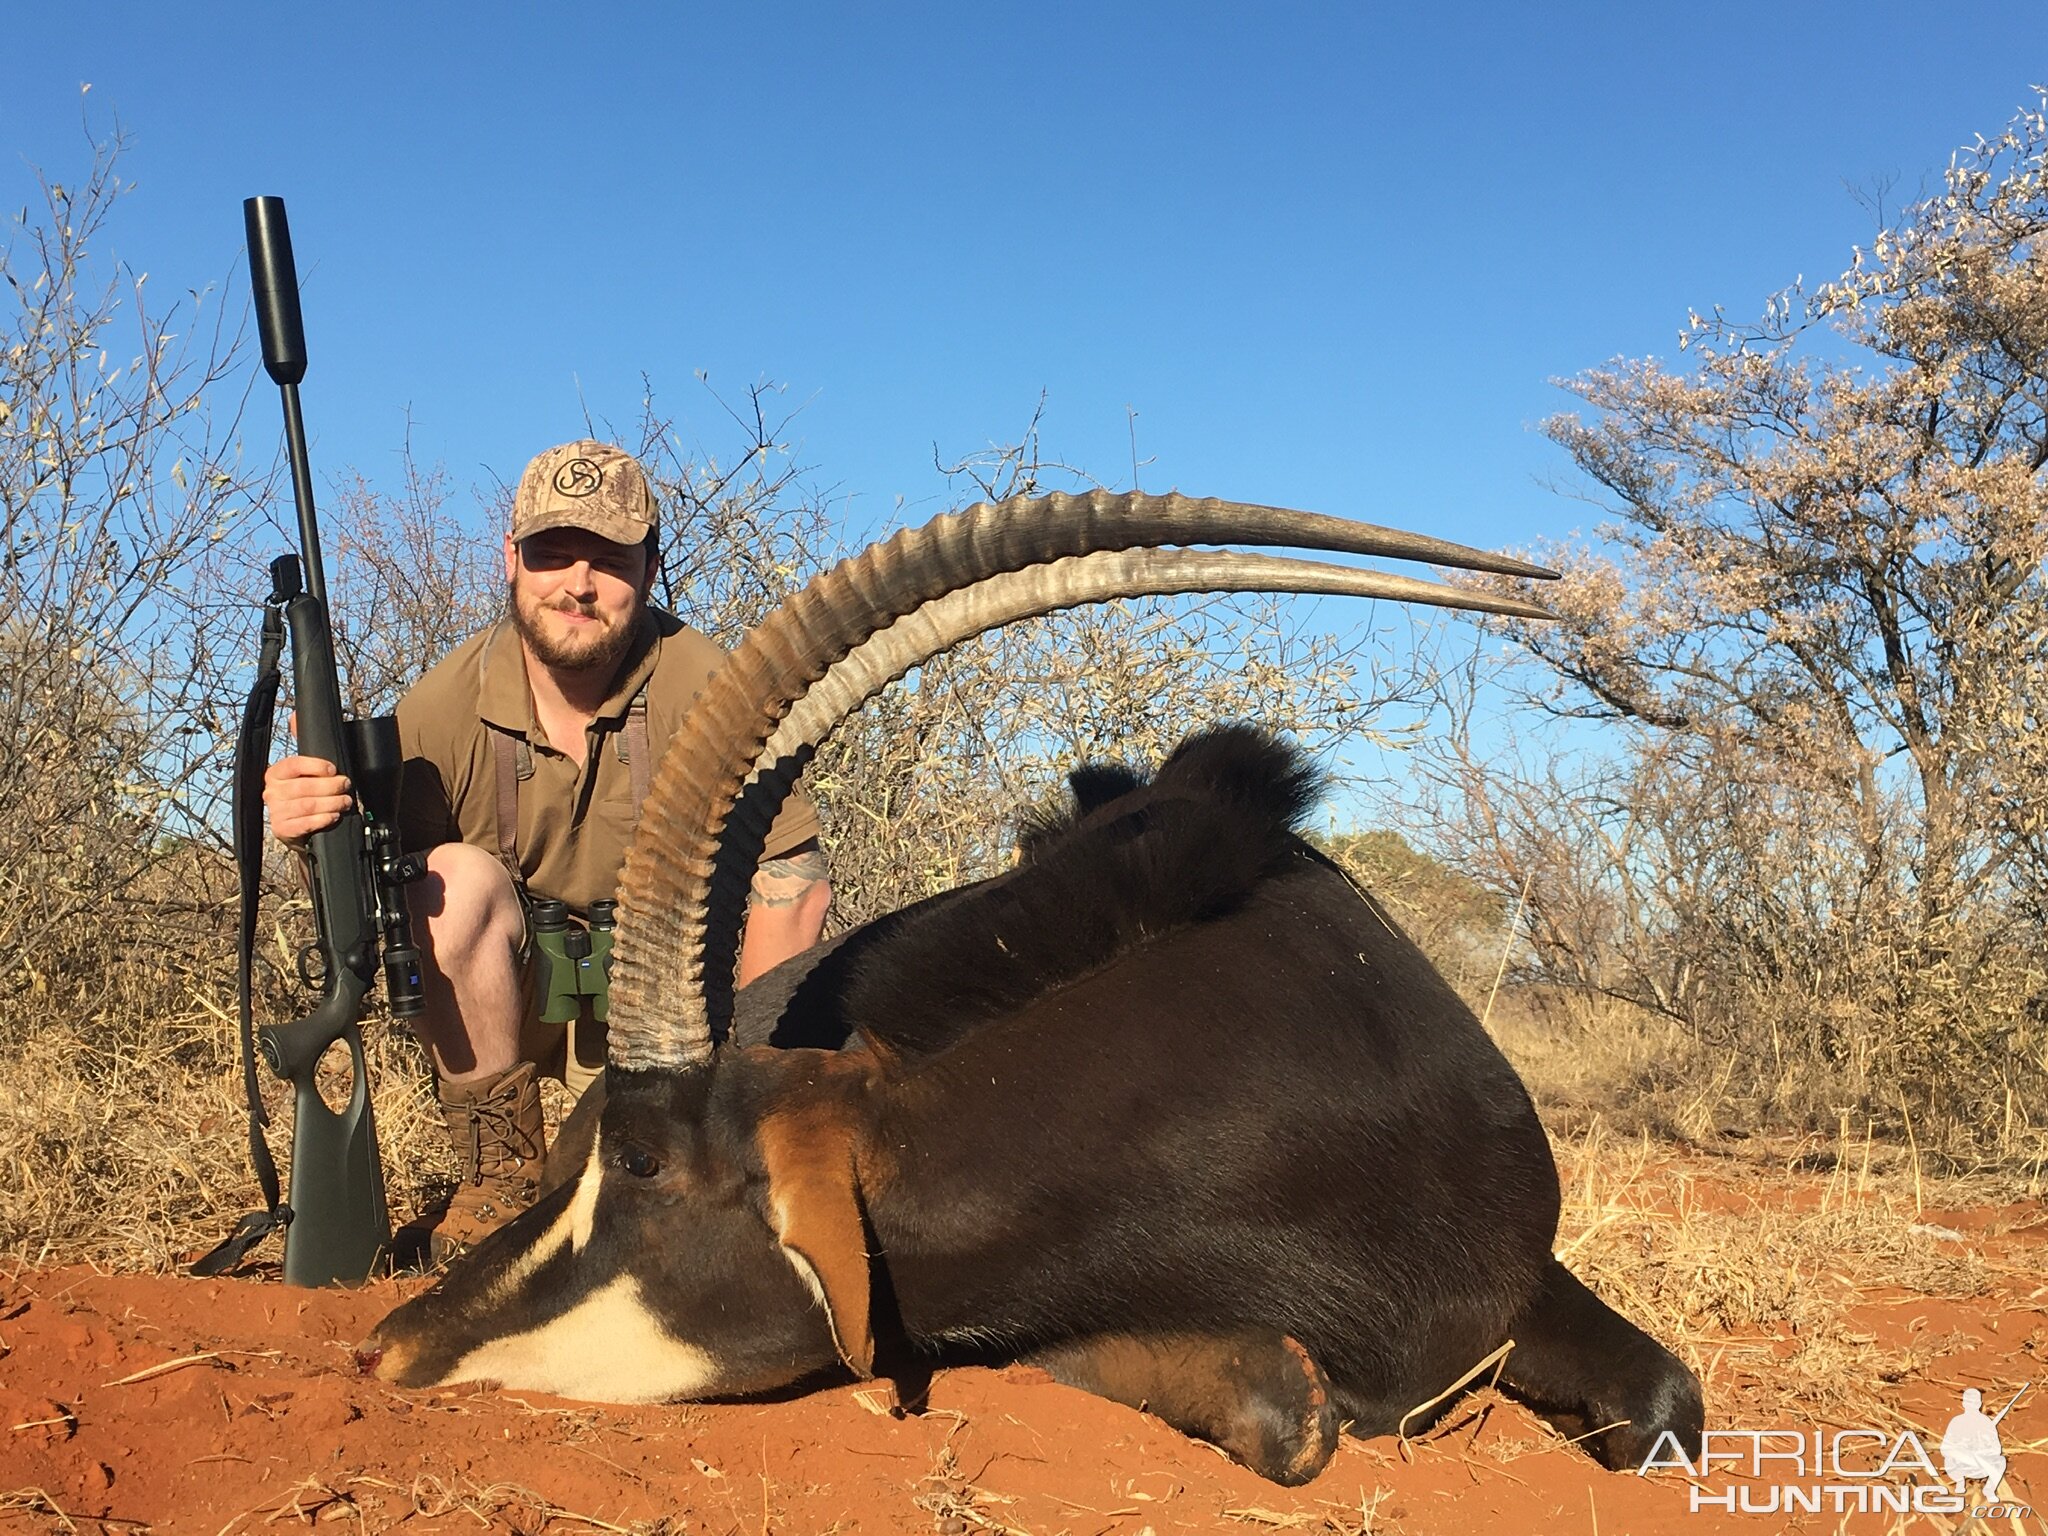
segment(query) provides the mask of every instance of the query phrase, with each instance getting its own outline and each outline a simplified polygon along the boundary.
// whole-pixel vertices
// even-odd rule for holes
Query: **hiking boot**
[[[441,1085],[439,1102],[458,1168],[458,1184],[449,1199],[424,1210],[394,1236],[400,1262],[444,1263],[535,1202],[539,1188],[546,1142],[535,1064],[523,1061],[504,1073],[462,1085]]]

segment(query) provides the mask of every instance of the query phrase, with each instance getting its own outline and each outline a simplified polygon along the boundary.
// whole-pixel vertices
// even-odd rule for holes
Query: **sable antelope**
[[[1436,539],[1303,513],[1181,498],[1099,494],[980,505],[888,540],[814,581],[756,629],[710,683],[659,769],[621,880],[607,1079],[564,1129],[543,1199],[388,1317],[360,1350],[365,1365],[402,1386],[481,1380],[609,1402],[749,1395],[838,1367],[905,1380],[948,1359],[1023,1359],[1215,1442],[1268,1478],[1299,1483],[1326,1464],[1339,1431],[1389,1433],[1512,1338],[1501,1380],[1616,1466],[1634,1464],[1666,1429],[1692,1444],[1703,1424],[1698,1382],[1678,1360],[1594,1297],[1551,1256],[1560,1193],[1548,1145],[1523,1086],[1472,1015],[1379,906],[1293,835],[1313,779],[1290,752],[1250,729],[1216,732],[1184,745],[1150,783],[1107,769],[1077,774],[1075,814],[1032,833],[1018,868],[883,919],[740,993],[737,1030],[728,977],[745,884],[766,820],[818,741],[885,683],[969,636],[1034,613],[1137,593],[1265,589],[1374,595],[1537,617],[1533,603],[1358,568],[1162,545],[1237,542],[1403,557],[1530,578],[1550,572]]]

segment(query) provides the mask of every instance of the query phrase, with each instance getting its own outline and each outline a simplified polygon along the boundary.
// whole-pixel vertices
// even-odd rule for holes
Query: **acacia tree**
[[[1686,364],[1628,360],[1567,381],[1582,408],[1546,426],[1617,517],[1597,545],[1551,552],[1567,579],[1545,593],[1565,622],[1509,629],[1558,682],[1547,700],[1559,712],[1618,723],[1632,736],[1638,790],[1684,778],[1724,798],[1748,784],[1755,801],[1728,824],[1796,813],[1823,852],[1811,858],[1755,835],[1719,845],[1724,868],[1691,903],[1666,904],[1670,927],[1749,912],[1795,949],[1858,953],[1866,963],[1847,979],[1890,1028],[1895,1066],[1929,1073],[2043,1071],[2039,1045],[2020,1030],[2041,976],[2011,925],[2021,899],[2048,910],[2048,755],[2035,730],[2047,709],[2048,485],[2048,118],[2039,102],[1998,135],[1957,154],[1940,193],[1911,209],[1832,283],[1782,292],[1755,323],[1695,313],[1679,338]],[[1656,860],[1621,875],[1641,886]]]

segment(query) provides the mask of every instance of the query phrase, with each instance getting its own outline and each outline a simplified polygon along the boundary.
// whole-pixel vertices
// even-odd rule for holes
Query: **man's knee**
[[[425,876],[407,889],[412,918],[428,952],[452,959],[501,950],[508,955],[523,941],[525,922],[518,894],[506,869],[496,857],[472,845],[448,842],[427,851]]]

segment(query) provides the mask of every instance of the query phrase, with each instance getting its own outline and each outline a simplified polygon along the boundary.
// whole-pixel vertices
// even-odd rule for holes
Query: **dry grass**
[[[198,975],[150,976],[151,961],[140,955],[110,989],[125,999],[159,985],[159,1007],[105,1006],[96,1015],[55,1008],[35,1014],[0,1002],[0,1163],[13,1171],[0,1185],[0,1256],[26,1264],[88,1263],[133,1270],[164,1270],[221,1240],[240,1214],[261,1204],[249,1163],[246,1109],[230,978],[224,953]],[[389,1198],[395,1213],[408,1211],[453,1175],[421,1050],[412,1039],[373,1018],[364,1031]],[[267,1138],[282,1170],[288,1169],[292,1114],[289,1089],[265,1069],[258,1074],[272,1121]],[[293,999],[275,994],[259,1017],[284,1017]],[[329,1089],[347,1090],[345,1073]]]
[[[1565,1197],[1557,1250],[1589,1286],[1673,1349],[1701,1375],[1710,1403],[1745,1422],[1903,1425],[1892,1390],[1944,1353],[1938,1336],[1885,1343],[1860,1314],[1881,1291],[1894,1290],[1920,1298],[1965,1300],[1988,1293],[1995,1278],[1983,1260],[1922,1219],[1925,1207],[1960,1208],[2012,1196],[2011,1186],[1994,1179],[1930,1178],[1862,1143],[1817,1185],[1809,1149],[1793,1142],[1726,1157],[1717,1166],[1673,1159],[1670,1149],[1642,1136],[1622,1139],[1597,1126],[1558,1147]]]
[[[1001,1507],[1017,1501],[979,1486],[959,1469],[956,1453],[950,1444],[943,1444],[935,1455],[931,1470],[919,1480],[912,1502],[915,1507],[931,1515],[937,1536],[966,1536],[975,1532],[995,1533],[999,1536],[1032,1536],[1031,1532],[1002,1518]]]
[[[1993,1175],[2003,1187],[2038,1195],[2048,1182],[2048,1128],[2027,1104],[2002,1091],[1982,1095],[1968,1078],[1950,1079],[1940,1110],[1949,1125],[1971,1133],[1946,1139],[1937,1134],[1931,1107],[1890,1092],[1873,1092],[1869,1075],[1854,1064],[1837,1069],[1792,1052],[1780,1057],[1706,1043],[1655,1013],[1622,1002],[1545,988],[1505,992],[1488,1026],[1537,1099],[1554,1134],[1578,1135],[1595,1125],[1687,1146],[1711,1146],[1730,1139],[1777,1135],[1807,1138],[1826,1161],[1847,1117],[1859,1147],[1868,1138],[1880,1166],[1896,1158],[1918,1159],[1923,1169],[1950,1176]]]
[[[220,1528],[219,1536],[283,1525],[335,1524],[344,1529],[384,1530],[416,1520],[450,1522],[425,1528],[505,1531],[524,1536],[566,1536],[572,1532],[615,1532],[627,1536],[663,1536],[686,1527],[666,1520],[620,1524],[561,1506],[535,1490],[510,1482],[484,1483],[465,1475],[440,1476],[421,1473],[407,1483],[362,1474],[326,1479],[313,1476],[233,1517]]]

